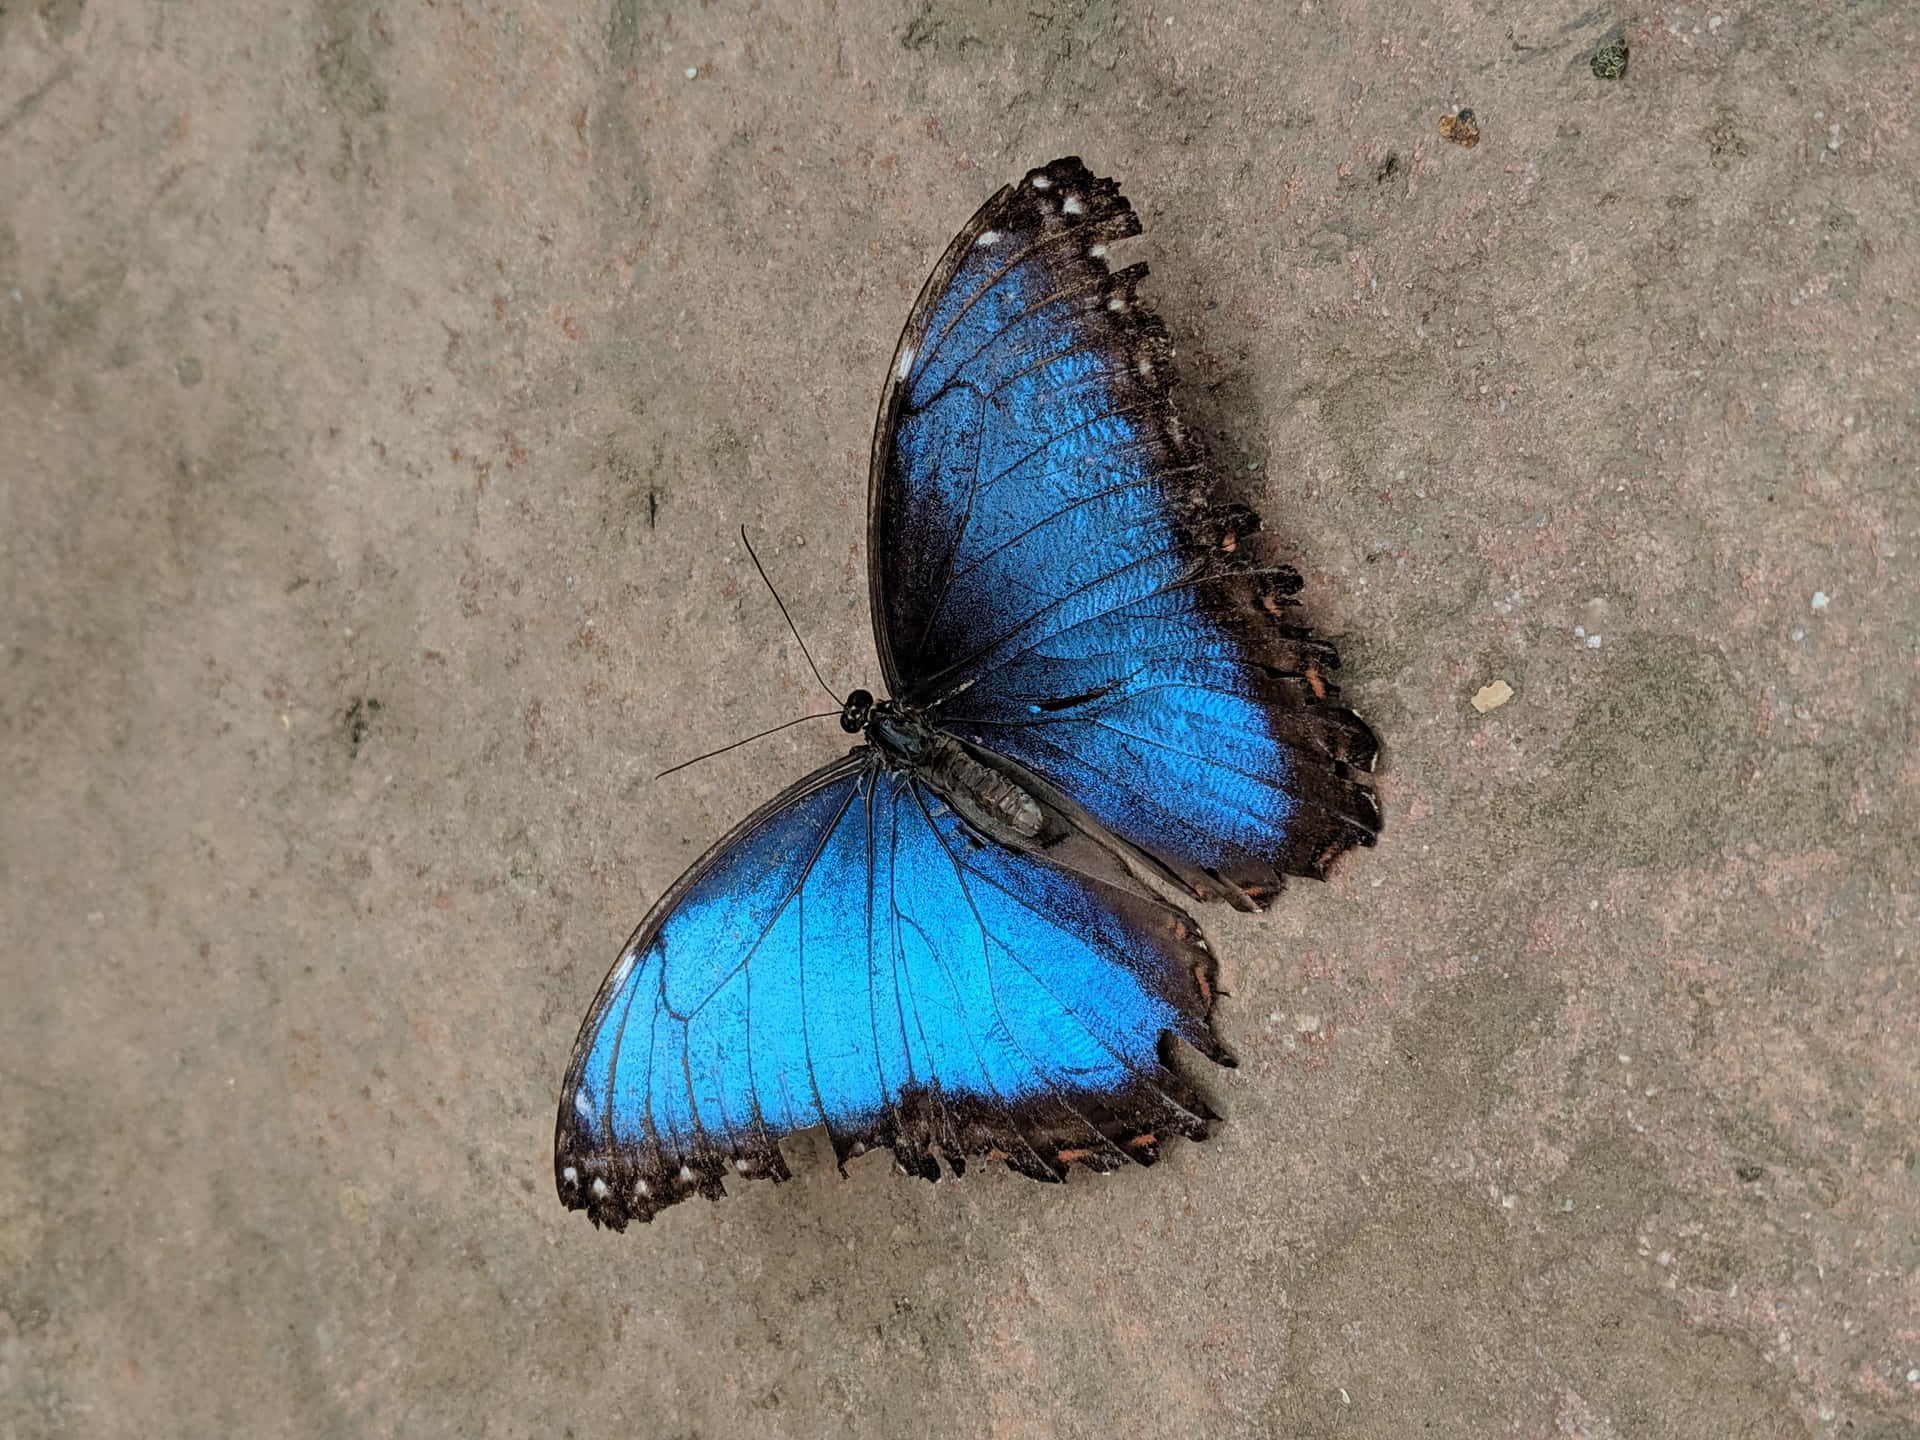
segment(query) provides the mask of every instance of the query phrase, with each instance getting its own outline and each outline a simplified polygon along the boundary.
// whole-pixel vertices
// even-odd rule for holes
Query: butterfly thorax
[[[1014,780],[970,753],[960,742],[936,728],[914,708],[894,701],[874,702],[868,692],[856,691],[849,696],[842,713],[842,726],[850,731],[864,729],[867,740],[894,769],[909,769],[920,775],[970,823],[991,837],[1031,839],[1040,833],[1045,817],[1037,801]]]

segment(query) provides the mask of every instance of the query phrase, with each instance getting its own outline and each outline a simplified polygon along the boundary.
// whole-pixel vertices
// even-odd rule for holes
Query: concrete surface
[[[296,6],[9,0],[0,14],[0,844],[0,1435],[1905,1437],[1920,1433],[1920,991],[1913,964],[1920,757],[1915,728],[1920,11],[1889,3],[1642,4],[1029,0],[726,0],[664,8],[438,0]],[[1229,1122],[1155,1169],[1047,1189],[1000,1172],[928,1187],[869,1157],[842,1182],[815,1136],[792,1147],[799,1175],[612,1237],[556,1202],[548,1161],[556,1085],[592,991],[645,906],[734,816],[844,743],[821,723],[654,783],[657,768],[821,703],[736,541],[745,522],[837,687],[871,682],[862,508],[873,398],[908,302],[949,235],[999,183],[1066,151],[1126,183],[1201,421],[1300,559],[1310,614],[1343,643],[1348,693],[1384,739],[1385,839],[1259,920],[1208,914],[1233,992],[1221,1022],[1243,1067],[1204,1078]],[[1588,57],[1616,32],[1632,47],[1625,77],[1600,81]],[[1437,127],[1465,104],[1482,137],[1465,149]],[[1497,679],[1516,694],[1483,715],[1470,700]]]

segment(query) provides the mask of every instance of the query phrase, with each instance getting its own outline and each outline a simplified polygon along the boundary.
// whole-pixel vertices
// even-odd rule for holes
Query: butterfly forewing
[[[1320,874],[1343,848],[1373,841],[1379,810],[1365,776],[1376,753],[1371,732],[1336,700],[1334,648],[1306,633],[1292,608],[1293,571],[1257,564],[1251,512],[1219,502],[1210,463],[1173,408],[1169,343],[1136,291],[1146,267],[1110,270],[1108,248],[1140,229],[1127,199],[1072,158],[1040,168],[992,198],[951,246],[903,336],[881,406],[871,478],[870,553],[876,624],[895,690],[957,736],[1030,768],[1197,894],[1250,906],[1269,902],[1285,874]]]

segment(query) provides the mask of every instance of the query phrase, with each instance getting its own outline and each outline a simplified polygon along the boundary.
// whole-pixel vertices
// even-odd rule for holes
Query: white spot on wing
[[[592,1182],[591,1189],[595,1197],[604,1199],[609,1192],[607,1184],[603,1178],[596,1177]]]
[[[579,1173],[576,1167],[569,1165],[562,1169],[562,1179],[569,1184],[578,1183]]]
[[[1116,312],[1123,311],[1126,307],[1125,299],[1122,296],[1116,295],[1108,299],[1107,306],[1108,310]]]
[[[643,1197],[650,1195],[650,1185],[643,1179],[636,1182],[635,1191],[638,1196]]]
[[[683,1164],[679,1172],[679,1178],[682,1183],[691,1183],[695,1178],[694,1174],[689,1167]]]
[[[637,958],[633,951],[624,954],[616,967],[612,987],[616,990],[623,985],[630,974]]]
[[[1001,237],[998,231],[990,229],[981,232],[975,242],[976,247],[987,247],[996,243]]]
[[[750,1169],[750,1162],[743,1158],[735,1160],[735,1165],[738,1172],[745,1175]]]
[[[1032,179],[1033,188],[1037,190],[1045,190],[1050,188],[1052,183],[1051,178],[1044,174],[1035,174]]]
[[[902,352],[895,368],[896,378],[904,383],[910,373],[915,356],[915,347],[909,345]]]
[[[1082,200],[1076,195],[1069,195],[1063,203],[1062,208],[1065,213],[1077,215],[1083,213],[1084,207]]]
[[[593,1112],[591,1102],[584,1087],[576,1091],[574,1106],[577,1112],[584,1116],[591,1116]]]
[[[1096,259],[1104,257],[1107,252],[1107,247],[1104,243],[1092,246],[1088,252],[1091,257]]]

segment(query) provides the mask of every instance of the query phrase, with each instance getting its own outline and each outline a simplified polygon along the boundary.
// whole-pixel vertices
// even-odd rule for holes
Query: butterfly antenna
[[[842,712],[835,710],[805,716],[785,722],[675,765],[656,774],[654,778],[659,779],[705,760],[791,727],[819,719],[838,718]]]
[[[837,701],[841,698],[827,685],[782,600],[758,558],[747,535],[746,527],[742,524],[740,533],[743,543],[761,578],[767,586],[816,679],[828,696]]]

